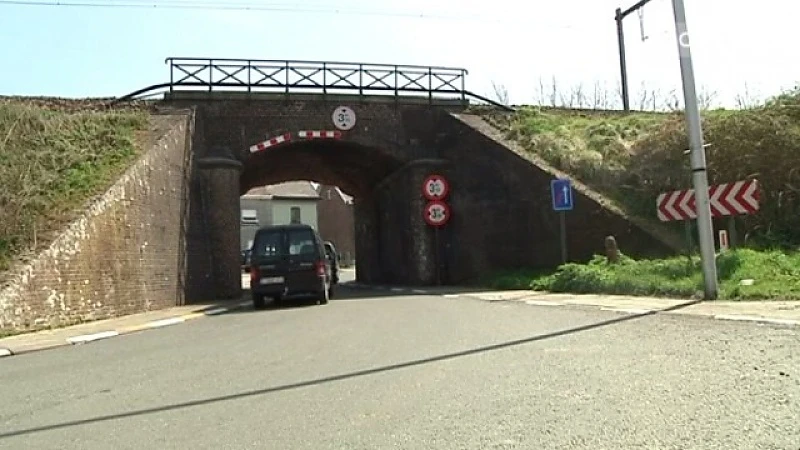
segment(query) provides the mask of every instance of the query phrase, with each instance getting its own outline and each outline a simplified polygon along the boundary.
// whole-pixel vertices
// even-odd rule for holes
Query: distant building
[[[322,185],[314,183],[319,199],[318,205],[319,223],[318,229],[323,239],[333,242],[342,257],[342,263],[348,265],[355,264],[355,226],[353,198],[342,191],[336,186]]]
[[[259,227],[297,223],[307,224],[318,229],[318,208],[319,195],[313,184],[307,181],[296,181],[273,185],[253,188],[240,198],[241,219],[240,223],[241,237],[241,249],[250,248],[254,236]]]

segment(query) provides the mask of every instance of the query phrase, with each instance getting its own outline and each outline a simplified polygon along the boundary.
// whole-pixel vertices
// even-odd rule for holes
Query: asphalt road
[[[122,337],[0,360],[0,449],[442,449],[618,449],[622,448],[695,449],[800,449],[800,332],[785,328],[676,316],[655,315],[629,320],[617,313],[429,296],[387,296],[374,292],[344,292],[328,305],[236,312]]]

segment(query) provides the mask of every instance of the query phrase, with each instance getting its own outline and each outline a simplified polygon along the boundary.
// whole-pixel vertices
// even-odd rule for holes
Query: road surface
[[[605,449],[634,448],[683,449],[800,449],[800,338],[796,329],[688,317],[659,315],[636,318],[612,312],[488,302],[463,298],[340,290],[340,297],[326,306],[298,306],[260,311],[244,310],[141,333],[0,360],[0,448],[5,449],[438,449]]]

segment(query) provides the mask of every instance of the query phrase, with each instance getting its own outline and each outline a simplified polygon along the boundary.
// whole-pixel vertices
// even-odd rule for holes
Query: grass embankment
[[[684,153],[688,146],[684,116],[680,113],[618,113],[545,109],[534,107],[522,107],[516,114],[484,113],[486,119],[505,132],[508,138],[516,140],[525,150],[536,154],[554,166],[616,201],[629,214],[656,222],[656,198],[662,192],[692,187],[688,155]],[[749,245],[795,249],[800,245],[800,227],[796,226],[800,213],[800,88],[769,100],[760,106],[741,110],[711,110],[702,112],[705,142],[711,145],[706,149],[710,184],[717,184],[757,177],[761,186],[761,209],[757,215],[736,217],[738,233],[747,239]],[[682,232],[682,223],[676,222],[662,225],[676,234]],[[724,225],[724,219],[719,220],[718,226]]]
[[[702,112],[710,184],[757,178],[761,188],[761,208],[757,215],[735,217],[737,232],[746,247],[763,251],[741,250],[721,255],[718,262],[722,298],[731,299],[800,299],[800,102],[800,87],[773,98],[758,106],[740,110],[710,110]],[[515,114],[482,113],[484,117],[525,149],[615,201],[627,214],[656,222],[656,197],[663,192],[692,187],[685,120],[681,112],[660,113],[638,112],[627,114],[612,112],[574,111],[522,106]],[[602,257],[584,265],[568,264],[549,274],[524,271],[500,275],[486,282],[496,288],[529,288],[559,292],[624,294],[687,297],[702,289],[700,261],[683,256],[665,260],[639,261],[625,260],[623,264],[608,266]],[[659,225],[674,233],[683,233],[682,221]],[[728,226],[725,219],[714,219],[718,229]],[[753,286],[740,285],[741,279],[754,279]]]
[[[0,99],[0,209],[0,272],[6,270],[14,259],[29,251],[47,244],[68,221],[74,218],[91,196],[104,192],[137,156],[136,133],[146,127],[148,119],[144,111],[77,111],[57,106],[9,99]]]
[[[498,289],[529,289],[562,293],[592,293],[687,298],[703,290],[699,258],[678,257],[662,260],[647,260],[635,261],[625,257],[619,264],[607,264],[605,258],[599,256],[587,264],[565,264],[552,274],[523,271],[500,274],[486,281],[490,287]],[[722,253],[718,258],[718,268],[720,287],[720,298],[730,300],[800,300],[800,252],[789,254],[779,251],[755,251],[748,248]],[[742,280],[753,280],[751,285],[741,284]]]

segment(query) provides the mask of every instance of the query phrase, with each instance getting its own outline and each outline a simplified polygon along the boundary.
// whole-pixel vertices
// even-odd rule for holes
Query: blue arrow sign
[[[551,192],[553,207],[554,211],[568,211],[574,209],[574,204],[571,183],[569,179],[555,179],[551,181]]]

